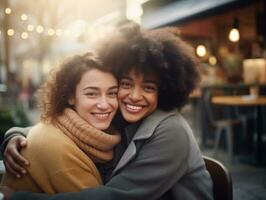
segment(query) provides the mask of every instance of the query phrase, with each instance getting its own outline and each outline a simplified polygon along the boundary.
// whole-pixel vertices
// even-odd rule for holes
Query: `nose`
[[[97,104],[97,108],[103,110],[105,110],[109,108],[109,104],[108,99],[104,96],[102,96],[99,100]]]
[[[141,89],[137,88],[133,88],[130,93],[129,96],[132,101],[137,101],[142,99],[142,94]]]

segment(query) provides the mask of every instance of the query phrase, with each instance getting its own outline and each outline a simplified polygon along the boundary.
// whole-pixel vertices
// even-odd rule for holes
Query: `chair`
[[[215,128],[214,145],[213,155],[214,157],[218,149],[222,134],[224,132],[226,137],[227,149],[228,155],[231,163],[233,160],[233,143],[234,145],[233,136],[233,126],[237,124],[241,124],[241,121],[236,119],[218,119],[220,120],[215,119],[213,112],[213,109],[211,105],[211,99],[212,95],[210,90],[206,90],[203,95],[203,105],[205,109],[207,117],[207,119],[209,122],[211,126]]]
[[[223,164],[216,160],[212,158],[205,156],[203,156],[204,161],[207,169],[210,174],[211,177],[213,182],[213,188],[214,200],[232,200],[233,198],[232,185],[232,181],[230,172],[228,170]]]

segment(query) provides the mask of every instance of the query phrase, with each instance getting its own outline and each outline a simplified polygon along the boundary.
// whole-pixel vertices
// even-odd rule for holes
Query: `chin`
[[[123,117],[126,121],[130,123],[134,123],[137,122],[143,118],[142,116],[136,116],[138,117],[126,114],[123,115],[123,113],[122,113]]]
[[[104,124],[97,124],[93,125],[93,124],[91,125],[98,129],[101,130],[105,130],[109,128],[110,124],[111,123],[108,123]]]

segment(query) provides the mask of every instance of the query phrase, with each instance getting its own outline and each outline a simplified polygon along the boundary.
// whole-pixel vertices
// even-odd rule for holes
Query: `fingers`
[[[27,141],[25,137],[21,136],[19,136],[18,139],[18,141],[20,148],[25,148],[27,145]]]
[[[20,176],[27,173],[24,167],[25,165],[25,160],[17,151],[7,150],[4,155],[5,160],[5,164],[7,168],[7,170],[11,172],[12,173],[17,176],[20,175]]]
[[[15,162],[17,162],[15,163],[24,167],[25,165],[29,165],[29,161],[24,158],[20,153],[21,152],[17,151],[17,148],[11,148],[7,150],[7,157],[11,157],[14,161]]]
[[[14,175],[18,178],[22,177],[21,176],[21,174],[19,170],[17,172],[15,168],[10,166],[9,162],[4,161],[5,167],[8,172]]]
[[[29,165],[29,161],[24,158],[21,154],[20,151],[22,148],[26,148],[27,144],[27,141],[25,137],[23,136],[16,136],[12,138],[8,144],[6,150],[7,150],[7,154],[13,157],[14,160],[18,162],[17,164],[24,165]]]
[[[26,139],[22,136],[16,136],[11,139],[10,140],[8,143],[4,153],[4,161],[7,171],[8,171],[13,174],[17,177],[21,177],[22,175],[27,173],[24,167],[26,166],[24,165],[29,165],[29,162],[20,154],[20,150],[23,148],[25,148],[27,144]]]

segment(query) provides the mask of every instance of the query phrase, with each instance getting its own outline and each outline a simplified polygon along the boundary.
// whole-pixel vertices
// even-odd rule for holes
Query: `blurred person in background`
[[[86,189],[79,192],[65,193],[55,195],[41,194],[26,192],[13,193],[10,199],[47,199],[56,200],[89,199],[143,199],[147,200],[162,199],[213,199],[211,178],[205,166],[201,153],[191,130],[189,126],[179,113],[180,109],[189,101],[189,96],[199,81],[199,75],[196,61],[191,48],[173,34],[166,30],[145,31],[135,24],[127,24],[120,27],[120,33],[106,40],[97,52],[105,65],[116,68],[119,74],[119,84],[118,99],[121,113],[125,121],[125,128],[121,135],[122,142],[118,144],[119,150],[115,155],[117,162],[105,171],[105,174],[109,174],[105,180],[105,185],[91,189]],[[27,142],[23,136],[19,135],[19,128],[8,132],[6,141],[3,146],[5,150],[5,163],[9,162],[9,170],[19,175],[24,167],[25,158],[21,157],[19,150],[26,148]]]

